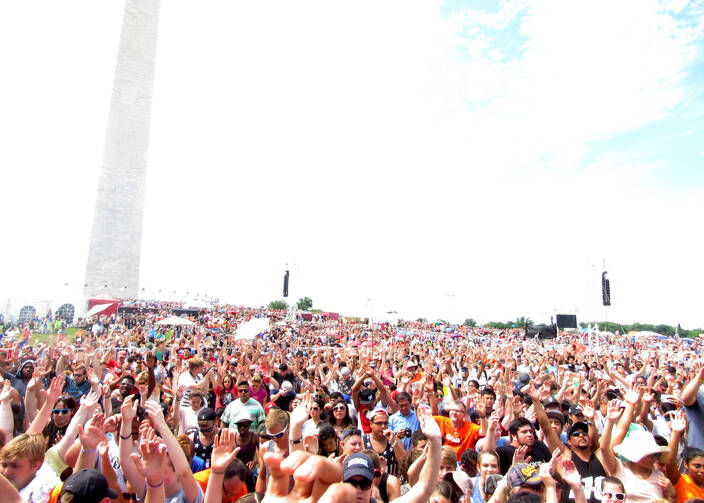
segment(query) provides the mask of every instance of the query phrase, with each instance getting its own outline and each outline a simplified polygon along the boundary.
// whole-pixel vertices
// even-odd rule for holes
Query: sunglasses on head
[[[263,438],[268,439],[278,439],[282,437],[285,433],[287,431],[288,425],[280,432],[275,434],[271,434],[268,430],[267,428],[266,433],[262,433],[260,436]]]
[[[71,411],[71,409],[53,409],[52,412],[53,414],[62,415],[69,414]]]
[[[615,500],[620,501],[624,501],[625,499],[625,495],[626,494],[622,493],[602,492],[602,495],[607,499]]]
[[[351,480],[346,480],[345,482],[360,490],[365,491],[371,488],[372,482],[372,480],[362,479],[349,479]]]

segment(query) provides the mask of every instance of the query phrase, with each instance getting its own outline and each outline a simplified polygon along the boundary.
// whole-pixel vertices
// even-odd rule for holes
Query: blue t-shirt
[[[684,408],[688,421],[689,428],[687,438],[687,446],[704,449],[704,393],[700,389],[697,393],[695,403],[691,406],[685,406]]]
[[[400,411],[393,414],[389,417],[389,428],[395,433],[404,429],[410,429],[412,433],[420,429],[420,425],[415,413],[412,409],[408,416],[403,416]],[[411,441],[410,436],[406,436],[401,440],[405,449],[408,450],[411,446]]]
[[[64,392],[71,396],[78,402],[83,395],[87,394],[91,390],[91,386],[87,379],[81,383],[77,384],[72,376],[67,376],[65,381]]]

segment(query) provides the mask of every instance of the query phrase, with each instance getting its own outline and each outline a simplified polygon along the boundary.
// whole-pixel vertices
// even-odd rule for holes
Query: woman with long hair
[[[238,394],[235,384],[235,379],[231,374],[227,373],[223,375],[220,385],[214,390],[216,396],[214,409],[216,410],[221,407],[225,407],[237,398]]]
[[[43,430],[43,434],[47,441],[47,449],[52,447],[63,437],[70,422],[78,407],[74,398],[68,395],[63,395],[57,400],[54,406],[49,423]]]
[[[338,399],[332,404],[332,411],[331,424],[340,439],[345,428],[352,424],[352,420],[350,416],[349,409],[344,400]]]

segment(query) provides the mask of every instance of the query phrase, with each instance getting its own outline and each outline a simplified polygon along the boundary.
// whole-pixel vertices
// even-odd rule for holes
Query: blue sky
[[[396,310],[407,316],[473,318],[484,321],[527,315],[540,322],[557,312],[577,312],[579,319],[602,318],[598,283],[604,259],[612,281],[613,303],[608,319],[704,326],[701,216],[704,212],[704,7],[686,0],[444,2],[440,0],[338,3],[318,1],[259,5],[213,0],[197,12],[185,5],[162,1],[150,147],[140,285],[150,291],[204,292],[238,303],[264,304],[278,297],[284,264],[297,263],[293,295],[309,295],[320,308],[362,314],[369,310]],[[7,48],[7,67],[23,70],[0,82],[0,134],[11,141],[0,152],[0,165],[13,167],[5,179],[4,213],[25,215],[5,220],[5,234],[19,241],[6,249],[8,264],[0,295],[55,296],[59,284],[82,284],[122,14],[121,3],[97,6],[88,0],[58,6],[48,0],[32,0],[0,7],[0,43]],[[34,244],[22,246],[29,222],[35,223]],[[28,193],[40,203],[27,205]],[[37,8],[48,14],[37,20]]]

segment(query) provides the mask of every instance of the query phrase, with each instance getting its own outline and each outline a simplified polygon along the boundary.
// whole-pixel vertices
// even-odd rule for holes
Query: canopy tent
[[[270,318],[254,318],[240,325],[236,332],[235,337],[236,340],[250,340],[254,339],[256,335],[269,330],[270,326]]]
[[[106,314],[108,314],[104,312],[108,310],[111,308],[111,304],[105,303],[107,304],[96,304],[87,311],[84,316],[86,318],[90,318],[88,317],[94,316],[101,313]]]
[[[166,318],[157,322],[156,325],[170,325],[174,326],[181,325],[194,325],[195,323],[189,320],[176,316],[172,316],[167,318]]]
[[[107,307],[103,310],[99,311],[103,314],[109,316],[116,315],[117,313],[119,302],[116,298],[107,295],[90,298],[88,302],[89,311],[93,308],[98,305],[104,305]],[[88,315],[86,312],[86,318]]]

